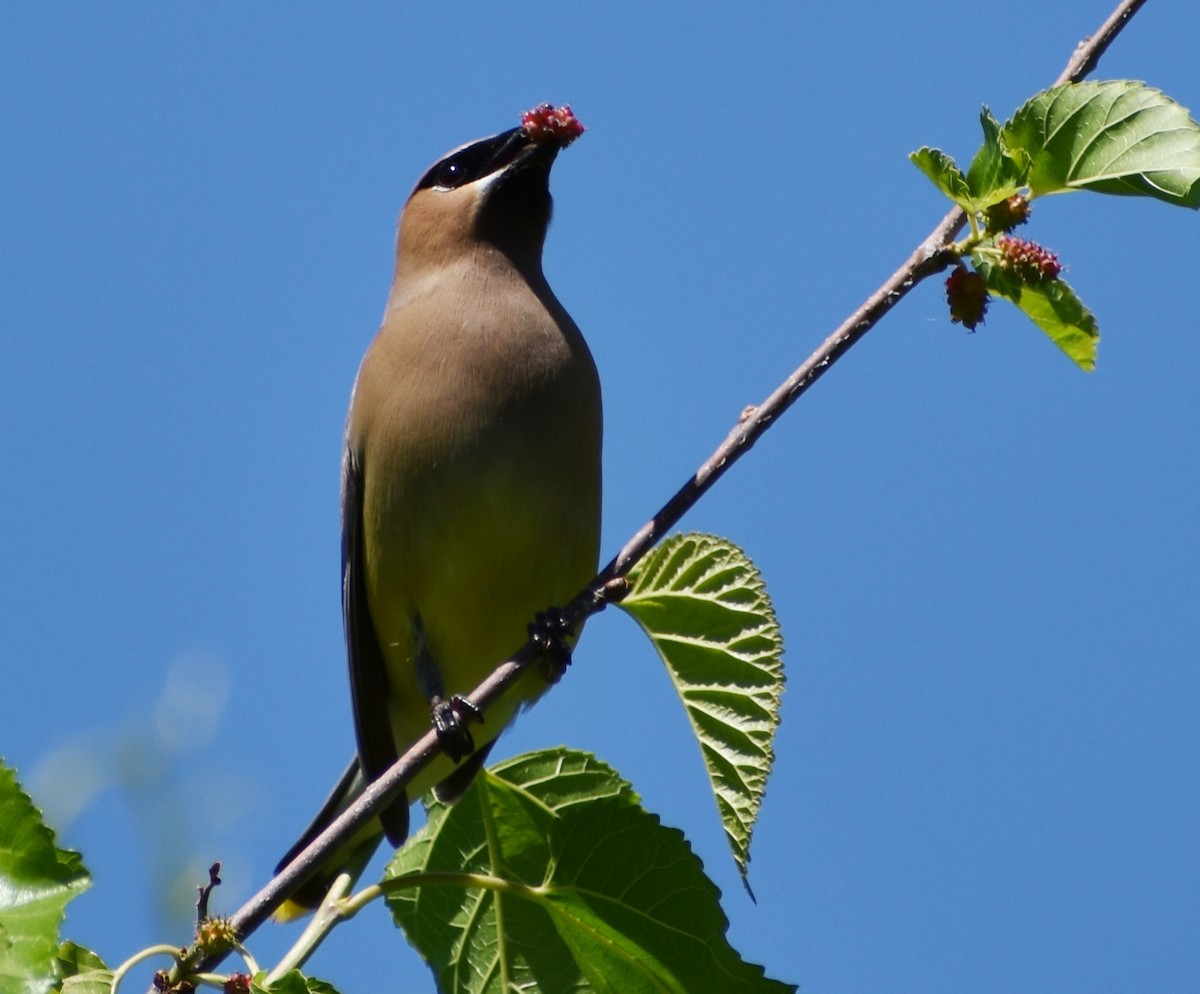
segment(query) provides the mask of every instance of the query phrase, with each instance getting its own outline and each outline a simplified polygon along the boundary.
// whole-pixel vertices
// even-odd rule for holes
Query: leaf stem
[[[285,954],[267,976],[265,986],[269,988],[284,975],[294,969],[299,969],[319,946],[326,936],[336,925],[353,915],[344,913],[344,898],[353,883],[352,875],[343,873],[335,879],[321,905],[314,913],[311,920],[292,947]]]
[[[110,989],[111,994],[115,994],[127,973],[137,965],[153,957],[162,955],[170,957],[177,966],[181,961],[179,947],[166,944],[158,944],[139,951],[118,966],[114,969]]]

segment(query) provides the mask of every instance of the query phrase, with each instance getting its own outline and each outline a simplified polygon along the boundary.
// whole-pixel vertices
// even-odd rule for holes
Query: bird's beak
[[[489,175],[501,174],[510,175],[521,172],[532,166],[537,165],[548,171],[563,143],[553,138],[536,142],[531,139],[524,128],[518,127],[501,133],[485,141],[489,147]]]

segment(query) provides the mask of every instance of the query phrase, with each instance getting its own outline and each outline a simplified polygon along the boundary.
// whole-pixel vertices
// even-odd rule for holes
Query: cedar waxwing
[[[351,396],[342,469],[343,605],[358,755],[314,823],[280,865],[284,866],[431,725],[431,715],[450,751],[471,752],[460,765],[443,754],[409,785],[409,798],[436,786],[447,801],[464,792],[499,732],[549,685],[536,666],[470,731],[457,729],[453,695],[468,694],[495,666],[527,641],[529,624],[539,612],[572,598],[595,574],[599,550],[602,416],[598,375],[583,336],[546,283],[540,258],[551,213],[549,173],[558,151],[578,133],[534,133],[517,128],[457,148],[429,169],[410,196],[400,219],[394,279],[381,327],[362,362]],[[360,872],[384,833],[397,846],[408,832],[408,798],[400,797],[366,836],[362,834],[299,888],[277,917],[291,918],[315,906],[339,871]]]

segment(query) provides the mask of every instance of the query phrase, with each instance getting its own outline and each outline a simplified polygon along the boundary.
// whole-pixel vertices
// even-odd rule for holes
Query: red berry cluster
[[[1001,255],[1000,267],[1023,283],[1032,284],[1047,282],[1057,279],[1062,268],[1055,254],[1032,242],[1001,235],[996,241],[996,246]]]
[[[1031,213],[1031,206],[1027,198],[1020,194],[1016,194],[998,203],[992,205],[985,210],[986,226],[988,232],[994,233],[1010,231],[1028,220]]]
[[[545,103],[522,114],[521,125],[528,137],[535,143],[540,143],[550,140],[558,140],[564,148],[584,133],[584,127],[575,116],[569,105],[558,107]]]
[[[962,266],[956,266],[946,281],[946,295],[952,322],[963,324],[967,329],[972,331],[983,322],[989,300],[988,292],[983,278],[977,273]]]
[[[251,988],[251,978],[248,974],[242,973],[233,973],[226,981],[223,988],[223,994],[250,994]]]

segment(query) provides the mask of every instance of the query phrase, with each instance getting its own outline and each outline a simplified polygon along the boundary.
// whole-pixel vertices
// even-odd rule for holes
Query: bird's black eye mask
[[[530,142],[527,136],[521,128],[515,128],[495,136],[472,143],[456,150],[430,168],[417,185],[416,190],[435,188],[450,190],[455,189],[477,180],[509,165]]]

